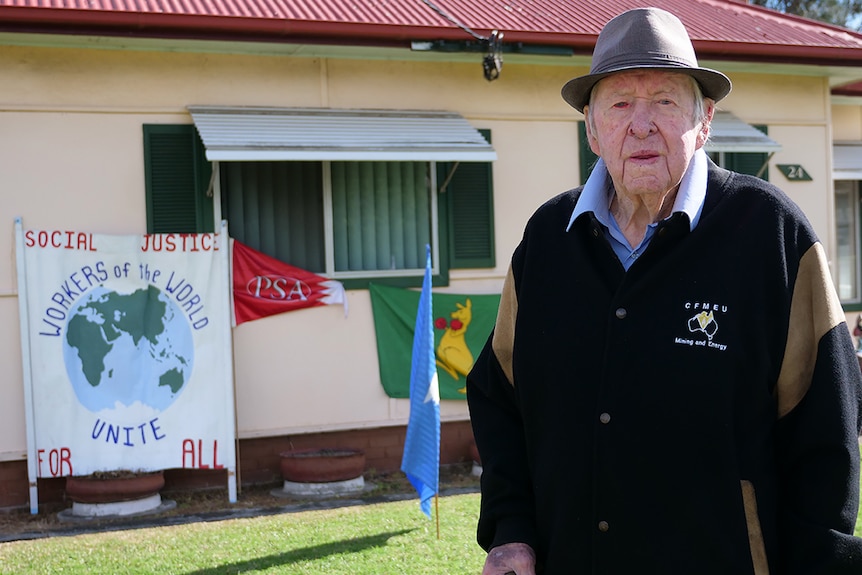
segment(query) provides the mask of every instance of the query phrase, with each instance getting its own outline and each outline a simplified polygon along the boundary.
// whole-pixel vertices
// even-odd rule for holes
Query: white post
[[[235,381],[233,359],[232,332],[232,305],[233,295],[231,267],[232,259],[226,219],[220,222],[219,235],[219,247],[221,252],[223,281],[226,289],[221,291],[224,295],[222,305],[228,314],[228,324],[224,330],[223,355],[226,359],[226,371],[230,376],[230,385],[225,389],[226,397],[224,403],[227,407],[226,419],[229,423],[231,459],[227,469],[228,475],[228,494],[230,503],[237,503],[237,475],[236,471],[238,464],[236,456],[236,432]]]
[[[23,226],[21,217],[15,217],[15,224],[17,277],[17,285],[19,308],[20,334],[20,342],[22,357],[22,370],[24,390],[27,451],[27,462],[29,485],[30,512],[34,515],[38,514],[38,496],[35,421],[32,380],[30,341],[29,310],[27,294],[26,269],[24,254],[24,245]]]

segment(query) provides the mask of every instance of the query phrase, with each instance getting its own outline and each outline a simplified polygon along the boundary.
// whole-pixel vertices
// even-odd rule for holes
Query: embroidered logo
[[[716,341],[714,339],[719,330],[719,323],[716,318],[716,313],[726,314],[729,306],[704,302],[686,302],[684,306],[686,310],[693,310],[698,312],[687,320],[687,329],[690,334],[702,334],[706,338],[687,336],[674,338],[674,343],[682,345],[713,348],[723,352],[727,349],[727,345]]]

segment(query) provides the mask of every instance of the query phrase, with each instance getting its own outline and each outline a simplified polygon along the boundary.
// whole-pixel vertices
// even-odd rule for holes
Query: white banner
[[[151,471],[172,468],[219,469],[235,470],[235,430],[230,337],[230,291],[226,234],[103,235],[67,230],[24,230],[17,221],[19,287],[22,315],[22,347],[25,357],[25,390],[27,394],[29,468],[38,477],[78,476],[100,471]]]

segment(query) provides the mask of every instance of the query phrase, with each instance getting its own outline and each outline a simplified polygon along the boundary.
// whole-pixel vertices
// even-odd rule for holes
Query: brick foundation
[[[402,426],[250,439],[240,440],[238,448],[238,484],[244,486],[281,482],[279,453],[291,449],[316,448],[351,448],[364,450],[366,457],[366,473],[399,471],[400,467],[406,428]],[[0,462],[0,509],[29,507],[29,492],[26,460]],[[165,492],[207,489],[227,489],[226,470],[167,469],[165,473]],[[461,463],[470,460],[469,451],[473,438],[469,421],[441,423],[441,464]],[[61,503],[65,501],[64,478],[38,479],[39,503]]]

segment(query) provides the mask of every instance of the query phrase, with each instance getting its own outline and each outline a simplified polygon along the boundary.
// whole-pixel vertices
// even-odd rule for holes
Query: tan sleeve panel
[[[514,283],[513,272],[510,264],[504,283],[492,343],[492,348],[502,369],[510,384],[514,386],[513,369],[512,361],[515,323],[518,307],[518,303]]]
[[[779,374],[776,390],[779,418],[784,416],[796,407],[810,387],[814,369],[819,341],[828,331],[845,321],[844,315],[830,276],[823,247],[820,243],[815,243],[801,258],[791,305],[788,334],[783,363]]]
[[[744,479],[741,483],[742,494],[744,503],[744,509],[748,530],[749,542],[755,575],[769,575],[769,569],[759,515],[757,507],[756,495],[753,483]]]

